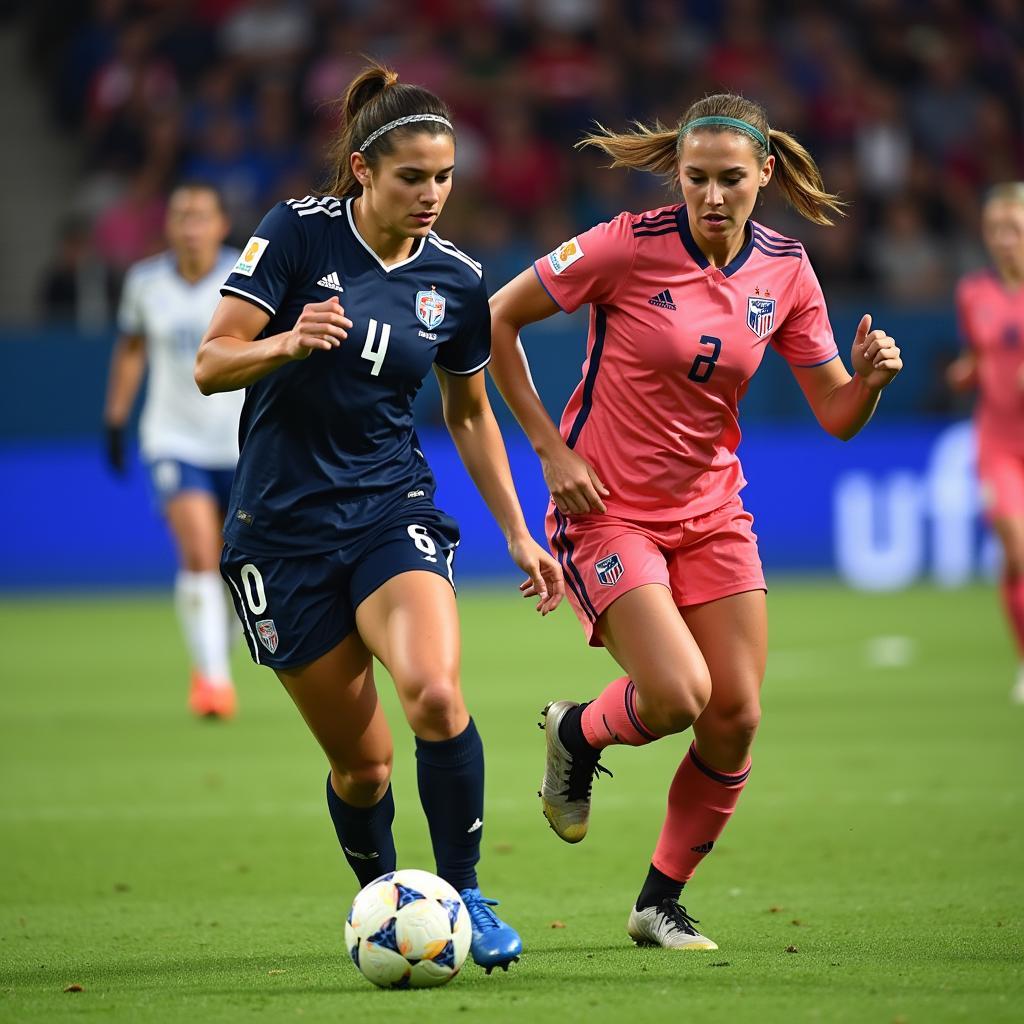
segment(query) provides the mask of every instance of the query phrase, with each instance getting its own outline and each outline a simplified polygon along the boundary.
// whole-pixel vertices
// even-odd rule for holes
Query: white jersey
[[[173,253],[166,252],[133,265],[126,275],[117,326],[124,334],[144,336],[148,360],[148,381],[145,401],[140,421],[140,447],[145,460],[176,459],[209,469],[234,467],[238,457],[238,422],[244,399],[244,390],[203,397],[192,376],[198,347],[220,298],[220,288],[235,264],[238,253],[224,248],[208,275],[192,285],[179,274]]]

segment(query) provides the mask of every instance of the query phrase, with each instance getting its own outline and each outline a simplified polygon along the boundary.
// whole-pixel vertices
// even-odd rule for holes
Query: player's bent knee
[[[391,762],[373,761],[353,766],[342,766],[332,765],[332,775],[335,788],[346,802],[359,806],[373,803],[383,795],[391,779]]]
[[[406,703],[407,716],[414,732],[427,738],[440,734],[446,738],[454,733],[455,724],[462,716],[464,712],[462,697],[455,679],[445,675],[424,679],[403,690],[412,697]]]
[[[738,704],[724,709],[708,709],[700,719],[701,735],[713,740],[716,744],[737,751],[747,751],[752,744],[758,730],[761,718],[761,709],[758,701]]]
[[[709,702],[711,691],[710,679],[695,679],[673,689],[668,693],[662,693],[652,699],[643,698],[641,714],[645,725],[658,736],[666,736],[686,731],[701,714]]]

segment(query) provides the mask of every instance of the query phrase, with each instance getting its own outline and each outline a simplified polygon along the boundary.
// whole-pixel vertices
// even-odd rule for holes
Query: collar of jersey
[[[682,204],[677,211],[676,217],[678,230],[683,246],[697,265],[704,271],[718,269],[726,277],[730,277],[743,266],[753,251],[754,247],[754,238],[752,229],[748,220],[745,227],[746,242],[738,254],[729,264],[722,268],[711,268],[708,260],[700,249],[692,235],[689,224],[686,205]]]
[[[357,228],[352,210],[353,197],[346,200],[346,215],[349,226],[354,236],[383,272],[387,274],[406,266],[416,260],[424,250],[427,238],[420,238],[418,247],[414,247],[414,251],[405,259],[389,266],[384,264],[378,255],[362,237]]]

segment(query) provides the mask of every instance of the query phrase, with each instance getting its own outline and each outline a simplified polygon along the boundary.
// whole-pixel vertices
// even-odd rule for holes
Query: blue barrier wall
[[[0,332],[0,349],[3,353],[8,384],[0,405],[0,441],[93,435],[98,432],[112,339],[112,334],[81,336],[67,328],[22,332]],[[943,307],[875,309],[875,324],[887,328],[904,350],[905,369],[882,405],[880,419],[893,420],[915,415],[932,408],[938,386],[936,366],[956,349],[956,328],[951,308]],[[537,389],[551,410],[559,411],[579,379],[586,336],[586,313],[556,317],[523,332]],[[784,361],[769,350],[743,402],[743,422],[765,419],[811,422],[803,400]],[[834,330],[844,358],[848,364],[850,343],[863,309],[839,307],[831,311]],[[429,380],[422,393],[417,410],[420,422],[441,422],[437,388]],[[494,405],[504,426],[512,421],[500,399]]]
[[[952,586],[991,566],[994,555],[981,528],[973,469],[972,435],[968,424],[922,423],[895,430],[875,422],[854,441],[843,445],[814,427],[749,425],[740,451],[750,484],[743,496],[754,517],[767,571],[836,572],[855,586],[896,588],[927,576]],[[7,498],[0,512],[0,587],[7,589],[152,584],[169,582],[174,572],[173,550],[149,495],[143,468],[135,462],[126,481],[112,478],[102,463],[98,445],[90,441],[35,441],[0,446],[0,478],[8,482]],[[503,542],[443,430],[424,430],[420,439],[439,480],[438,502],[459,519],[463,534],[457,568],[463,579],[512,573]],[[547,494],[533,453],[518,435],[510,433],[509,446],[514,476],[532,529],[540,537]]]
[[[859,438],[845,446],[819,430],[782,359],[769,351],[741,406],[745,437],[740,452],[751,484],[744,498],[754,513],[768,571],[836,572],[857,586],[898,586],[929,575],[951,585],[991,566],[993,555],[979,524],[969,435],[945,422],[921,418],[936,390],[936,365],[956,347],[953,313],[947,308],[875,310],[877,325],[887,327],[903,347],[906,369],[887,392],[877,417]],[[0,475],[7,499],[0,509],[0,586],[5,589],[165,583],[174,573],[173,550],[149,496],[142,467],[136,464],[126,481],[112,478],[102,463],[100,419],[112,334],[82,337],[66,329],[0,335],[9,380],[0,409]],[[441,483],[439,500],[461,520],[464,537],[458,564],[464,577],[492,576],[510,571],[504,544],[463,471],[440,424],[440,403],[435,383],[428,381],[417,404],[421,435]],[[580,376],[587,319],[583,313],[533,326],[524,337],[539,392],[556,416]],[[506,430],[515,477],[532,527],[540,535],[546,496],[536,462],[499,397],[494,406]],[[861,308],[833,309],[833,325],[845,358]]]

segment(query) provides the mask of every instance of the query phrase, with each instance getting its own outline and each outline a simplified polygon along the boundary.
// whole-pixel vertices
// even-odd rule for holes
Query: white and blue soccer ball
[[[367,979],[382,988],[417,988],[443,985],[455,977],[462,966],[470,949],[472,933],[468,911],[456,890],[441,878],[423,870],[405,869],[383,875],[367,885],[356,896],[346,922],[345,933],[348,952],[356,966]]]

